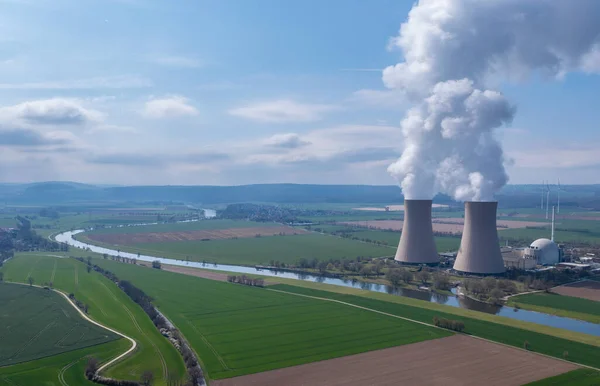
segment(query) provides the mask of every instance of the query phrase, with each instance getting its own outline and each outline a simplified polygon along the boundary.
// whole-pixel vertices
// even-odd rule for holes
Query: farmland
[[[600,372],[590,369],[578,369],[563,374],[529,383],[525,386],[561,386],[565,385],[574,386],[596,386],[600,384]]]
[[[124,339],[119,339],[102,345],[89,347],[68,352],[36,360],[5,367],[0,367],[0,385],[5,386],[22,386],[41,385],[48,386],[81,385],[87,386],[98,385],[89,381],[83,376],[87,361],[89,356],[94,356],[102,363],[117,356],[128,349],[131,343]]]
[[[152,243],[124,246],[120,249],[127,252],[144,254],[182,260],[188,258],[192,261],[205,261],[226,264],[253,265],[268,264],[272,260],[276,260],[286,263],[295,263],[302,258],[310,259],[353,258],[358,256],[373,257],[392,256],[395,252],[392,248],[354,241],[331,236],[312,233],[292,236],[279,236],[203,241],[191,241]],[[81,241],[89,242],[84,234],[77,237]],[[90,242],[93,244],[104,245],[101,243]]]
[[[105,343],[119,338],[118,336],[100,327],[83,320],[76,310],[60,295],[52,291],[39,288],[15,284],[0,283],[0,351],[0,366],[11,365]]]
[[[563,339],[558,337],[563,334],[563,329],[557,334],[553,334],[553,330],[532,324],[528,326],[531,330],[520,328],[520,323],[513,320],[503,325],[501,318],[474,312],[442,306],[416,300],[382,294],[371,293],[366,296],[358,296],[281,284],[277,284],[269,287],[277,290],[337,300],[364,307],[408,318],[430,324],[434,317],[451,319],[463,321],[465,325],[465,333],[477,336],[516,347],[522,347],[526,340],[529,344],[530,350],[559,358],[563,358],[563,353],[567,351],[571,361],[596,367],[600,367],[600,351],[598,347],[599,343],[597,337],[590,337],[589,342],[594,344],[581,343],[575,340],[579,335],[565,334]],[[360,291],[345,291],[355,293]],[[526,323],[521,325],[525,327]],[[546,329],[548,334],[544,333]]]
[[[200,230],[173,232],[153,232],[131,233],[91,233],[87,235],[88,239],[98,242],[116,245],[132,245],[150,243],[175,242],[182,241],[203,241],[244,238],[258,237],[280,235],[278,236],[288,235],[305,234],[308,232],[303,229],[299,229],[288,226],[257,226],[253,227],[218,229]]]
[[[320,386],[357,384],[390,386],[399,384],[400,379],[403,384],[416,385],[455,385],[474,386],[485,385],[519,386],[530,381],[563,373],[576,368],[573,364],[539,356],[535,354],[461,335],[456,335],[442,339],[433,340],[298,366],[214,382],[215,386],[301,386],[305,385]]]
[[[600,323],[600,302],[570,296],[566,296],[553,293],[535,293],[522,295],[510,298],[510,305],[517,305],[522,308],[567,317],[584,320],[594,323]]]
[[[551,292],[557,293],[563,295],[586,299],[598,302],[600,302],[600,277],[597,277],[590,280],[574,283],[553,288]]]
[[[34,277],[36,283],[53,282],[54,287],[68,293],[73,293],[77,299],[89,306],[89,314],[93,319],[138,341],[138,348],[134,354],[106,370],[106,375],[120,379],[138,379],[145,370],[153,371],[156,385],[165,385],[167,377],[182,378],[185,373],[184,364],[178,352],[156,329],[143,310],[109,280],[95,272],[86,272],[85,265],[73,259],[52,257],[33,253],[19,255],[5,264],[2,269],[5,280],[25,282],[28,276]]]
[[[296,296],[283,294],[263,289],[214,281],[114,262],[110,260],[96,259],[96,263],[114,272],[120,277],[131,281],[152,296],[162,312],[166,314],[184,334],[198,353],[210,378],[219,379],[284,367],[447,336],[449,332],[354,308]]]

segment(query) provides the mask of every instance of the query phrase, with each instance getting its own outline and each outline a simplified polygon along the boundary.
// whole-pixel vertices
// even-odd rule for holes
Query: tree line
[[[260,278],[252,278],[245,275],[238,276],[234,275],[228,275],[227,280],[228,282],[233,283],[241,284],[250,286],[263,287],[264,287],[264,279]]]

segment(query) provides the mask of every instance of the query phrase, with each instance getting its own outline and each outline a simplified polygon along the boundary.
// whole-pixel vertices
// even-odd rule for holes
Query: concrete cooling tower
[[[434,241],[431,215],[432,207],[432,200],[410,200],[406,199],[404,205],[404,221],[399,245],[395,256],[395,260],[403,263],[416,264],[435,264],[439,263],[439,258]]]
[[[496,222],[497,202],[465,202],[465,217],[464,228],[460,248],[453,268],[457,271],[468,273],[481,274],[499,274],[505,271],[503,260],[499,244]]]

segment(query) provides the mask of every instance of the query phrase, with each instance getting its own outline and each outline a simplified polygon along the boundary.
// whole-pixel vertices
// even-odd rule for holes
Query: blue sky
[[[399,93],[384,87],[380,70],[401,61],[401,52],[387,50],[390,39],[395,36],[413,4],[403,1],[375,0],[282,1],[272,0],[151,1],[145,0],[0,0],[0,182],[67,180],[95,183],[140,184],[239,184],[278,182],[372,184],[394,184],[386,169],[402,152],[401,120],[410,103]],[[535,79],[499,87],[519,111],[512,125],[499,131],[506,153],[512,161],[508,169],[512,183],[533,183],[560,178],[564,183],[600,183],[600,140],[598,98],[600,75],[568,74],[563,80]]]

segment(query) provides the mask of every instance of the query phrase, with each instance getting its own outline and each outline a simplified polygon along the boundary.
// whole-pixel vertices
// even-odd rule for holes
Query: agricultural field
[[[433,219],[433,231],[443,233],[458,234],[462,233],[464,224],[464,219],[460,218],[446,218],[444,219]],[[353,226],[358,226],[367,228],[382,229],[389,229],[398,231],[402,231],[403,221],[395,220],[382,220],[380,221],[359,221],[341,222],[341,224]],[[500,231],[507,229],[517,229],[535,226],[538,227],[545,227],[549,225],[548,223],[525,221],[498,220],[497,224]]]
[[[600,368],[600,341],[595,337],[573,333],[529,323],[519,322],[511,319],[503,320],[503,318],[473,311],[463,310],[421,301],[383,294],[343,288],[346,293],[339,293],[313,289],[307,286],[316,287],[313,282],[304,287],[284,284],[276,284],[268,287],[282,291],[336,300],[408,318],[426,323],[431,323],[434,317],[459,320],[465,324],[465,333],[512,346],[522,348],[525,342],[529,342],[529,350],[562,359],[566,350],[570,361]],[[359,293],[363,292],[365,296],[350,295],[349,293]],[[333,287],[324,285],[320,288]]]
[[[302,258],[310,259],[353,258],[358,256],[371,257],[392,256],[395,252],[393,248],[356,241],[333,236],[312,233],[304,235],[260,237],[204,241],[188,241],[136,244],[127,246],[120,246],[121,250],[129,252],[182,260],[215,262],[223,264],[255,265],[268,264],[273,260],[285,263],[295,263]],[[85,242],[115,248],[115,246],[91,241],[83,233],[75,238]]]
[[[600,277],[591,277],[590,280],[583,281],[565,285],[553,288],[552,292],[562,295],[591,300],[596,302],[600,302]]]
[[[371,242],[379,242],[392,247],[397,247],[400,239],[400,232],[393,232],[385,230],[378,230],[362,228],[344,225],[320,225],[312,227],[315,231],[320,230],[327,233],[339,232],[337,234],[346,233],[351,237],[356,237],[362,240],[371,240]],[[460,237],[444,236],[435,236],[435,241],[438,252],[447,252],[459,250],[460,242]]]
[[[213,386],[302,386],[306,385],[319,386],[359,384],[392,386],[400,383],[411,385],[451,385],[474,386],[485,385],[519,386],[525,383],[567,372],[576,369],[575,365],[516,349],[461,335],[455,335],[450,337],[380,350],[282,369],[213,382]]]
[[[85,321],[67,300],[53,291],[35,287],[0,282],[0,351],[0,367],[25,362],[87,347],[103,344],[121,337],[109,331]]]
[[[117,245],[134,245],[138,244],[189,241],[204,241],[230,239],[283,235],[291,235],[304,234],[308,233],[306,230],[283,225],[281,226],[262,226],[238,228],[217,229],[171,232],[153,232],[131,233],[90,233],[85,236],[95,242]]]
[[[110,228],[100,228],[89,232],[90,235],[105,234],[128,234],[151,233],[171,233],[193,231],[220,230],[224,230],[241,228],[268,227],[277,227],[281,224],[273,223],[262,223],[238,220],[216,220],[208,220],[187,222],[158,224],[143,226],[120,227]]]
[[[89,306],[89,316],[98,322],[114,329],[138,341],[138,348],[134,354],[107,369],[105,375],[119,379],[131,379],[138,380],[143,372],[147,370],[153,371],[156,385],[165,385],[168,378],[183,379],[185,372],[183,361],[179,353],[158,331],[143,310],[112,282],[94,271],[87,273],[85,265],[75,259],[54,257],[62,254],[26,253],[18,255],[3,265],[4,281],[24,282],[31,276],[38,283],[52,282],[54,287],[68,293],[73,293],[77,299]]]
[[[60,354],[36,360],[0,368],[0,386],[29,386],[33,385],[56,386],[73,385],[92,386],[97,384],[89,381],[83,376],[89,356],[93,356],[103,363],[113,358],[126,351],[130,346],[130,342],[124,339],[120,339],[102,345],[89,347]]]
[[[578,369],[563,374],[529,383],[525,386],[561,386],[565,385],[574,386],[596,386],[600,384],[600,372],[590,369]]]
[[[600,323],[600,302],[576,297],[561,295],[554,293],[535,293],[533,294],[528,294],[511,297],[509,301],[510,305],[517,305],[522,308],[545,313],[588,321],[594,323]]]
[[[275,292],[265,289],[209,280],[95,258],[96,263],[112,271],[121,278],[129,280],[153,297],[160,309],[183,333],[198,353],[205,369],[211,379],[220,379],[306,363],[448,336],[450,332],[383,315],[343,305]]]

